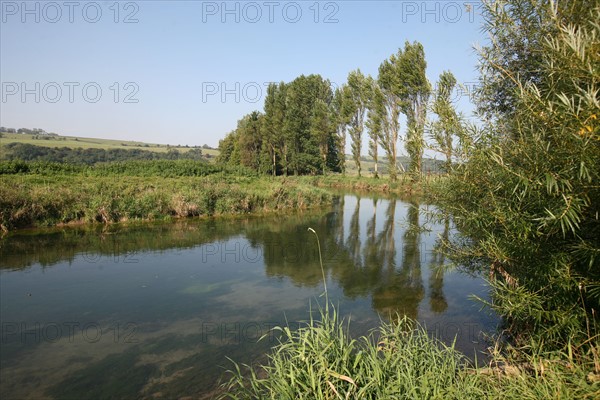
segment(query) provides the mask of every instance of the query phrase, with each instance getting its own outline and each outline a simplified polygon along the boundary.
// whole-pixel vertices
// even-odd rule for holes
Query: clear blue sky
[[[480,28],[479,1],[233,1],[145,1],[123,2],[107,1],[40,2],[2,1],[0,36],[0,78],[2,85],[0,125],[14,128],[39,128],[65,135],[125,139],[160,143],[216,146],[225,134],[235,128],[237,120],[250,111],[262,109],[267,82],[292,80],[302,74],[319,73],[336,85],[343,83],[351,70],[358,68],[376,77],[378,65],[408,41],[420,41],[424,46],[428,63],[427,75],[434,84],[442,70],[451,70],[460,82],[470,85],[477,80],[475,44],[485,42],[485,37]],[[468,114],[472,109],[468,97],[464,95],[458,102],[458,108]]]

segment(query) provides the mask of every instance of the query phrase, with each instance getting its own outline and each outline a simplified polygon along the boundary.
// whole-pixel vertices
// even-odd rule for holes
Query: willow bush
[[[475,142],[469,161],[458,166],[450,182],[447,203],[457,221],[475,239],[468,251],[475,256],[485,256],[491,264],[491,281],[494,291],[492,307],[505,317],[507,331],[514,342],[546,349],[568,349],[571,354],[598,350],[598,313],[600,309],[600,44],[600,2],[562,2],[558,3],[536,0],[511,1],[502,0],[485,3],[486,29],[492,36],[491,44],[481,50],[482,84],[479,94],[480,108],[487,119],[482,136]]]

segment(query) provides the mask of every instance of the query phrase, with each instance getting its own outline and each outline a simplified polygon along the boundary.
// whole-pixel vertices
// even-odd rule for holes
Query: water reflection
[[[438,237],[449,238],[451,226],[449,218],[440,223],[424,218],[432,208],[413,199],[406,201],[368,196],[340,195],[330,209],[298,214],[223,220],[185,220],[172,223],[29,231],[0,240],[0,297],[2,336],[0,398],[31,397],[71,397],[91,392],[97,397],[137,397],[174,398],[211,392],[226,362],[226,356],[245,362],[260,359],[276,339],[255,343],[271,326],[307,319],[308,302],[322,294],[322,279],[316,238],[307,229],[311,226],[319,235],[330,298],[346,316],[351,314],[356,334],[377,326],[379,319],[406,315],[421,320],[450,342],[458,333],[457,348],[467,352],[482,348],[477,332],[494,328],[495,318],[477,312],[477,306],[466,298],[471,292],[485,298],[485,287],[480,279],[444,271],[445,257],[432,251]],[[62,336],[49,337],[57,327],[62,328]],[[100,332],[99,340],[89,340],[95,329]],[[74,327],[67,336],[64,326]],[[123,340],[131,335],[136,341]]]
[[[444,293],[444,276],[445,256],[443,252],[439,251],[434,251],[431,256],[429,285],[430,293],[430,306],[432,311],[436,313],[442,313],[447,309],[448,305]],[[447,242],[449,238],[450,221],[448,216],[445,216],[444,221],[444,227],[441,236],[441,240]]]
[[[390,257],[385,269],[382,283],[375,291],[373,295],[373,302],[374,308],[389,315],[400,314],[416,319],[418,315],[418,306],[424,295],[421,272],[419,221],[419,204],[411,203],[407,209],[407,219],[408,225],[404,232],[401,248],[402,252],[399,268],[395,265],[395,258]],[[395,248],[393,215],[394,203],[389,203],[386,224],[384,230],[386,234],[382,241],[388,246],[387,253],[392,254],[392,248]]]

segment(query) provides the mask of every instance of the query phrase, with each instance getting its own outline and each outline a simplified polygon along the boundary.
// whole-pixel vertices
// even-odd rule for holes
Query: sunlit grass
[[[207,176],[166,178],[158,176],[87,176],[80,174],[54,175],[19,174],[2,176],[3,183],[0,187],[0,224],[3,230],[32,226],[49,226],[63,223],[86,222],[112,223],[125,221],[270,212],[287,209],[304,209],[313,206],[328,204],[331,200],[331,195],[321,189],[292,180],[275,179],[217,174]]]
[[[385,323],[368,335],[353,340],[348,332],[350,322],[341,318],[335,307],[330,306],[328,311],[319,307],[319,318],[309,320],[304,327],[293,331],[288,327],[277,328],[281,333],[282,339],[269,355],[268,364],[260,366],[239,366],[235,364],[231,372],[232,378],[225,385],[226,392],[221,398],[240,399],[260,398],[265,399],[360,399],[435,398],[460,397],[468,388],[467,383],[473,376],[460,374],[460,369],[466,365],[466,359],[451,346],[447,346],[439,341],[429,338],[423,328],[406,318],[402,318],[390,323]]]

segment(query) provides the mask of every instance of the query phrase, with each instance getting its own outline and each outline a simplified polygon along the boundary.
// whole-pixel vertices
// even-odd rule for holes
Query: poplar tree
[[[403,105],[404,87],[400,81],[401,69],[403,66],[401,64],[402,51],[400,48],[396,54],[392,54],[389,59],[383,61],[379,68],[378,83],[382,97],[381,107],[377,110],[381,123],[381,128],[380,143],[386,154],[388,163],[388,172],[392,181],[397,181],[397,164],[398,142],[400,131],[400,123],[399,119]]]
[[[333,123],[336,129],[336,134],[335,141],[340,151],[339,157],[339,169],[344,176],[346,172],[346,159],[345,154],[347,130],[347,126],[348,124],[343,110],[344,104],[344,91],[346,86],[345,84],[335,89],[331,106],[333,118],[332,117]]]
[[[349,123],[349,134],[352,141],[351,146],[352,152],[352,156],[358,171],[358,176],[361,176],[361,158],[362,142],[365,120],[365,116],[370,96],[372,78],[364,76],[359,69],[349,73],[347,80],[346,90],[344,92],[344,108],[345,114]]]
[[[431,86],[426,76],[426,69],[427,65],[423,47],[419,42],[410,43],[406,41],[404,50],[399,56],[398,80],[402,112],[406,115],[407,121],[407,132],[405,144],[406,149],[410,158],[410,170],[414,179],[419,179],[422,171],[422,166],[423,152],[425,147],[424,132],[426,118],[427,106],[431,91]]]
[[[374,162],[374,177],[379,178],[378,167],[378,151],[380,139],[382,135],[383,126],[385,119],[385,111],[383,94],[376,82],[371,82],[371,96],[369,100],[369,108],[367,114],[367,119],[366,124],[369,135],[369,140],[368,151]]]
[[[435,150],[441,152],[445,157],[445,172],[451,172],[454,146],[453,142],[456,137],[460,139],[462,128],[460,119],[451,101],[451,95],[456,86],[456,79],[450,71],[444,71],[440,76],[437,84],[437,88],[434,100],[432,106],[432,111],[437,115],[437,120],[430,124],[430,130],[431,138],[433,141]]]

